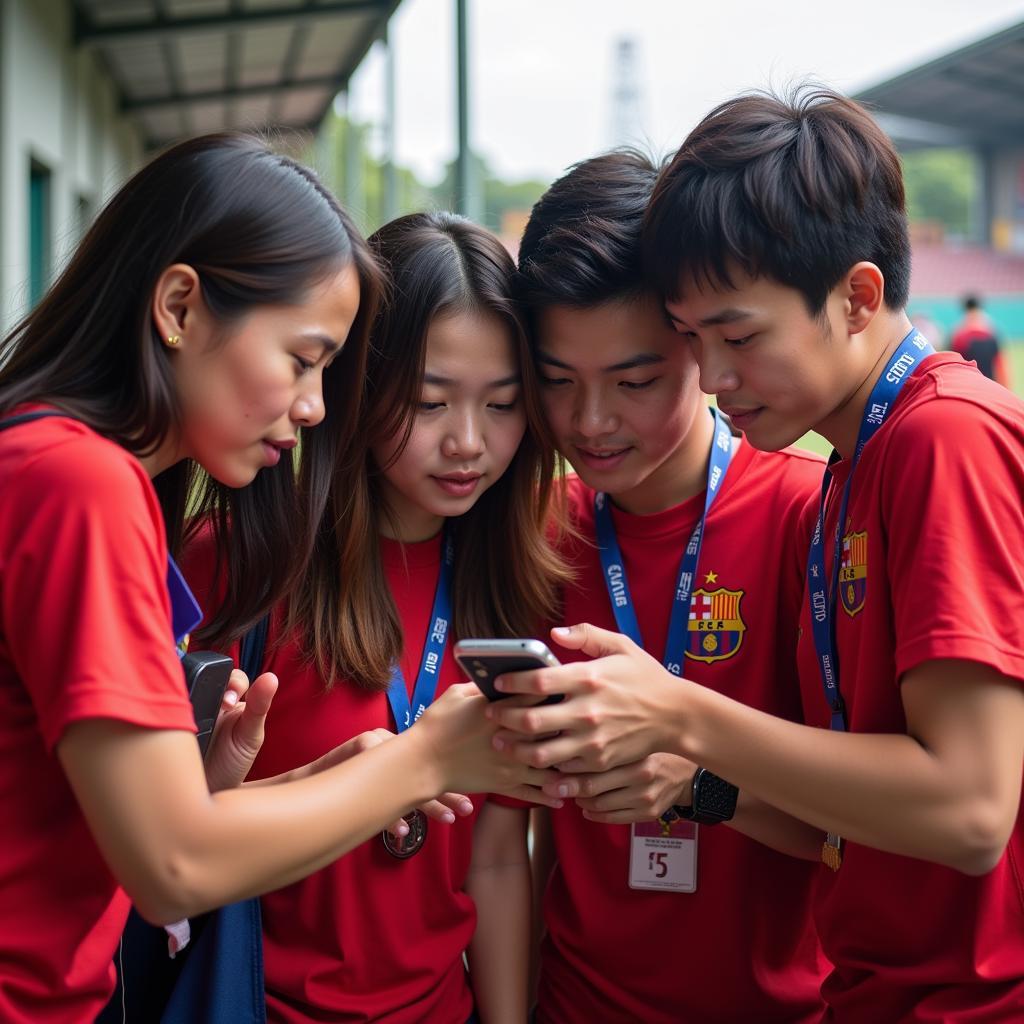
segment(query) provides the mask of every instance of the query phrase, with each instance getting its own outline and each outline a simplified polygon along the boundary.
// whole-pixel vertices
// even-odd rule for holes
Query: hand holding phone
[[[477,685],[489,700],[497,700],[511,695],[498,692],[494,687],[495,678],[505,673],[560,666],[560,662],[544,643],[537,639],[466,639],[455,644],[454,657],[468,678]],[[560,694],[547,699],[544,703],[552,703],[561,700]]]

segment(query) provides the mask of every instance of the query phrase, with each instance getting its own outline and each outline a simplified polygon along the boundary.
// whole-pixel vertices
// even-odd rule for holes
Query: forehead
[[[702,326],[719,326],[771,314],[790,313],[801,309],[806,315],[806,305],[801,292],[765,276],[753,278],[737,267],[730,267],[730,277],[733,287],[696,280],[686,275],[680,278],[677,297],[665,300],[664,307],[669,316],[691,328]]]
[[[492,379],[516,372],[518,364],[512,328],[495,314],[483,311],[460,311],[433,318],[428,329],[426,340],[426,372],[455,380],[483,376]]]
[[[617,300],[585,308],[556,305],[542,309],[536,319],[537,341],[543,352],[573,366],[604,366],[622,362],[640,353],[653,353],[666,356],[679,347],[679,340],[666,322],[663,309],[655,295],[649,294],[633,300]]]

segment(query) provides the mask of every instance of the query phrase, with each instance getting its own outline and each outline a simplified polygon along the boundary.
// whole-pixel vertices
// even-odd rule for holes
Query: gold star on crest
[[[713,583],[717,583],[718,579],[717,573],[713,571],[709,571],[705,576],[705,583],[709,584]]]

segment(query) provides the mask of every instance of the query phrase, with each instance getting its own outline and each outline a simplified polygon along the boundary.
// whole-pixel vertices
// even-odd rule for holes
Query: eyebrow
[[[699,327],[719,326],[747,319],[755,315],[753,311],[736,308],[727,308],[712,316],[697,322]],[[666,308],[666,314],[672,322],[683,327],[688,327],[687,322],[675,316]]]
[[[311,332],[304,332],[299,336],[304,340],[311,341],[320,343],[327,352],[333,354],[339,352],[342,346],[330,336],[313,331]]]
[[[622,372],[641,367],[659,364],[665,362],[665,357],[655,353],[641,353],[627,360],[602,368],[602,373]],[[541,350],[538,354],[538,360],[545,364],[571,371],[575,371],[574,367]]]
[[[428,373],[424,373],[423,383],[438,386],[455,386],[458,382],[453,379],[434,374]],[[517,372],[506,377],[490,382],[486,386],[487,389],[495,389],[521,383],[521,377]]]

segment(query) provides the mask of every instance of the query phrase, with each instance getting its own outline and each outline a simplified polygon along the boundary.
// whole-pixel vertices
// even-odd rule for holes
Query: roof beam
[[[121,106],[122,112],[134,114],[155,112],[179,107],[183,104],[213,101],[228,101],[260,96],[270,96],[293,89],[310,88],[332,88],[337,92],[345,86],[346,77],[335,74],[308,78],[297,78],[276,82],[196,92],[186,92],[164,97],[124,101]]]
[[[310,5],[267,8],[239,13],[175,18],[159,13],[148,21],[108,25],[98,25],[80,13],[76,29],[76,43],[85,48],[93,48],[114,42],[142,42],[218,31],[265,27],[281,24],[296,26],[302,23],[355,14],[384,13],[394,5],[386,0],[333,0],[314,6]]]

